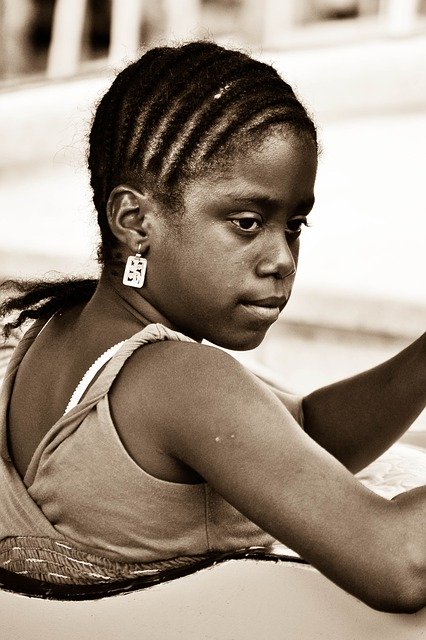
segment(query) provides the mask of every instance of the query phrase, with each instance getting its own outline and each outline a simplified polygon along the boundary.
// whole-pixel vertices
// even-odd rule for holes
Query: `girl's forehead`
[[[311,139],[303,139],[293,134],[284,135],[270,135],[250,148],[238,149],[229,156],[225,164],[212,167],[190,181],[185,191],[186,196],[205,198],[213,195],[225,198],[242,198],[250,196],[273,200],[310,200],[313,196],[317,165],[317,148]]]

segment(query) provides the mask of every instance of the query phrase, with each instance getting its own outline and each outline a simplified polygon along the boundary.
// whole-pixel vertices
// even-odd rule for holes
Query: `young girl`
[[[426,545],[424,532],[425,488],[409,491],[389,501],[369,491],[353,475],[393,444],[421,411],[425,401],[425,335],[387,363],[299,399],[267,386],[222,350],[202,344],[203,339],[227,349],[242,350],[258,346],[289,300],[297,267],[300,236],[314,202],[317,153],[316,129],[292,90],[270,66],[210,43],[196,42],[182,46],[152,49],[120,73],[98,107],[90,136],[89,168],[101,235],[99,254],[103,269],[99,280],[20,284],[20,294],[4,303],[2,312],[21,311],[13,327],[32,317],[37,320],[19,344],[10,364],[3,391],[0,538],[18,548],[17,538],[37,537],[58,556],[35,576],[48,581],[68,581],[59,556],[86,553],[104,563],[138,563],[145,568],[180,558],[255,546],[267,547],[277,540],[289,546],[340,586],[377,609],[413,612],[426,604]]]

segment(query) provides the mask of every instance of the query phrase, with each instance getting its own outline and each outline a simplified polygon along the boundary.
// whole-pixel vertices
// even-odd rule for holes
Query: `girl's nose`
[[[263,277],[271,275],[279,279],[283,279],[295,273],[296,269],[297,248],[295,252],[291,250],[287,239],[284,234],[280,234],[280,238],[276,238],[264,247],[262,255],[257,266],[257,275]]]

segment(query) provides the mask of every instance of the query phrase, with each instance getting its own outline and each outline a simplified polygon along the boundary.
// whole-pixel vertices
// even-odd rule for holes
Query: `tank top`
[[[148,343],[164,340],[194,342],[189,338],[160,324],[150,324],[110,352],[110,358],[81,401],[68,411],[45,435],[35,452],[23,480],[16,471],[7,449],[7,410],[16,372],[25,353],[40,330],[42,323],[37,322],[26,334],[14,352],[7,371],[0,399],[0,435],[1,439],[0,478],[2,498],[0,502],[0,539],[20,535],[47,536],[54,539],[68,540],[78,548],[116,560],[131,562],[148,562],[217,551],[229,551],[250,547],[270,547],[275,540],[234,508],[206,483],[186,484],[161,480],[147,473],[129,456],[120,439],[113,423],[109,408],[108,392],[117,375],[133,352]]]

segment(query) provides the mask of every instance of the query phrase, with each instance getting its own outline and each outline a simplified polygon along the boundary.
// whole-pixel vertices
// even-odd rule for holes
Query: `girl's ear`
[[[156,206],[151,196],[140,192],[134,188],[128,185],[119,185],[112,190],[107,203],[107,215],[111,231],[121,244],[126,246],[130,253],[136,253],[139,247],[142,256],[148,251],[153,222],[156,217]]]

